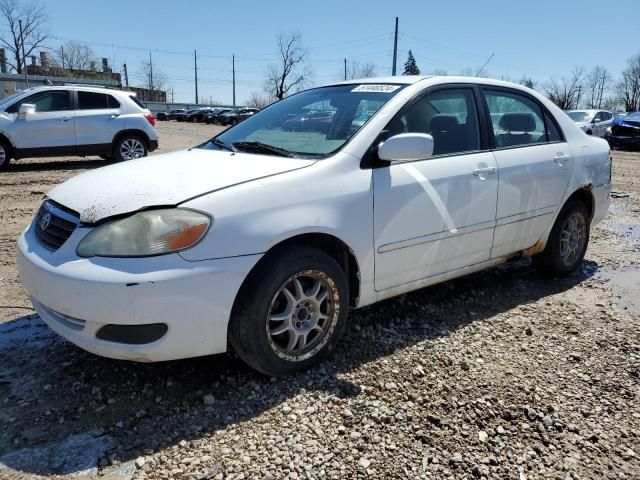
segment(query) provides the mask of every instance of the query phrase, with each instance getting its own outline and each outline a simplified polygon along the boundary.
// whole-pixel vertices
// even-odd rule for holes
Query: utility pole
[[[347,78],[347,60],[345,57],[344,62],[344,79],[346,82]]]
[[[149,86],[149,90],[152,91],[154,83],[153,82],[153,74],[152,55],[150,51],[149,54],[149,59],[150,71]]]
[[[197,66],[197,50],[194,50],[194,62],[195,82],[195,100],[196,106],[198,103],[198,87]]]
[[[128,76],[127,63],[123,64],[125,80],[126,88],[129,89],[129,81]]]
[[[64,62],[64,48],[62,44],[60,47],[62,64],[62,69],[66,68],[65,67]]]
[[[235,108],[236,104],[236,92],[235,73],[235,54],[233,54],[232,57],[232,68],[233,88],[233,105]]]
[[[398,17],[396,17],[395,20],[395,29],[394,42],[393,61],[392,72],[392,76],[396,76],[397,53],[398,29]]]
[[[25,79],[27,88],[29,88],[29,82],[27,69],[27,65],[24,48],[24,38],[23,33],[22,22],[20,19],[19,22],[20,36],[21,42],[22,56],[22,60],[24,68]]]
[[[174,91],[172,87],[171,92],[171,103],[174,103]]]

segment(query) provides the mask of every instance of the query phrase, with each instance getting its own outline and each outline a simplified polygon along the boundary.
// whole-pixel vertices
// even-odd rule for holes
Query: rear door
[[[75,127],[76,131],[76,146],[81,147],[105,145],[111,145],[113,139],[118,132],[125,128],[124,108],[115,97],[107,93],[88,91],[77,91],[77,103]]]
[[[538,241],[550,223],[563,197],[571,175],[572,151],[564,139],[554,119],[538,101],[525,93],[504,88],[488,87],[482,89],[486,107],[491,120],[492,141],[499,174],[498,199],[495,234],[491,254],[493,258],[527,249]]]
[[[75,142],[74,121],[74,113],[71,107],[71,98],[69,90],[47,90],[32,95],[23,99],[9,107],[6,111],[13,119],[10,134],[15,145],[19,150],[28,149],[22,154],[29,154],[29,149],[42,149],[53,148],[61,153],[73,154]],[[27,115],[23,118],[19,118],[19,109],[21,104],[33,104],[36,108],[35,112]],[[31,154],[43,154],[35,150]]]

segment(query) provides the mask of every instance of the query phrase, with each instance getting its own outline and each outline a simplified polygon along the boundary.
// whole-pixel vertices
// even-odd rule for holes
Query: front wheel
[[[256,370],[271,376],[282,376],[306,370],[326,356],[335,346],[344,329],[349,303],[348,283],[344,271],[334,259],[323,251],[306,247],[295,247],[270,254],[250,275],[242,288],[232,314],[229,330],[229,340],[239,357]]]
[[[4,141],[0,140],[0,170],[3,170],[7,168],[10,162],[11,158],[11,156],[9,148],[5,143]]]
[[[116,142],[114,150],[114,157],[116,161],[131,160],[147,156],[148,150],[146,143],[139,137],[135,135],[125,135]]]
[[[549,276],[566,276],[575,271],[582,263],[588,245],[590,233],[590,215],[585,205],[579,201],[572,201],[563,207],[554,225],[545,248],[543,252],[533,257],[534,266],[542,273]]]

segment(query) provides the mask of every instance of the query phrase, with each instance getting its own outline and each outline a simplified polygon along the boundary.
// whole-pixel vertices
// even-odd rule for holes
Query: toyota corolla
[[[570,274],[580,266],[588,244],[590,228],[605,216],[609,204],[611,157],[606,141],[585,135],[561,110],[535,91],[506,82],[465,77],[392,77],[341,83],[307,90],[275,103],[201,145],[188,150],[120,163],[79,175],[51,190],[32,222],[17,241],[21,278],[40,317],[56,332],[86,350],[109,357],[139,361],[157,361],[221,353],[230,347],[253,368],[270,375],[284,375],[310,367],[332,350],[345,328],[348,310],[529,255],[540,270],[554,276]],[[326,129],[309,131],[286,128],[288,120],[319,111],[332,113]]]

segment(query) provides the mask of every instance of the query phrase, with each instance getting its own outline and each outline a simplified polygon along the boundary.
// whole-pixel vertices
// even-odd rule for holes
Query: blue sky
[[[592,67],[600,64],[618,78],[628,58],[640,52],[639,34],[640,0],[616,0],[615,5],[598,0],[539,0],[528,2],[509,0],[455,1],[333,1],[311,2],[282,0],[260,1],[237,0],[224,2],[199,0],[111,1],[58,0],[47,3],[51,48],[68,39],[90,44],[97,56],[114,60],[119,70],[126,61],[133,86],[140,81],[141,64],[151,50],[155,68],[164,74],[176,101],[194,101],[193,50],[198,49],[199,92],[202,99],[231,102],[231,54],[236,53],[237,101],[242,104],[253,90],[262,92],[266,67],[276,56],[276,33],[296,30],[302,33],[304,46],[308,49],[308,63],[314,71],[314,85],[338,80],[343,68],[343,60],[375,63],[379,75],[391,73],[394,19],[399,16],[399,44],[398,67],[400,71],[410,48],[423,74],[438,69],[456,75],[468,68],[478,69],[491,54],[496,53],[486,69],[492,77],[518,79],[525,75],[542,84],[551,77],[567,75],[574,66]]]

